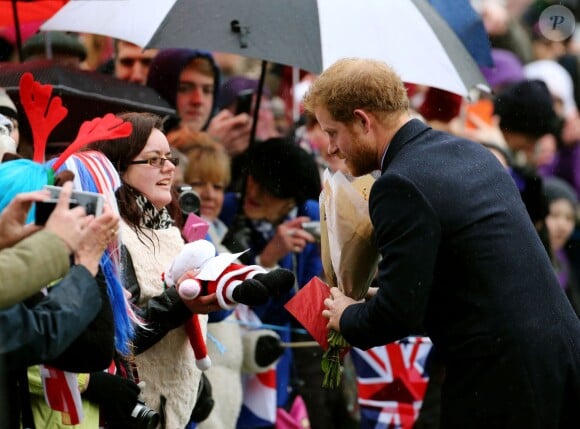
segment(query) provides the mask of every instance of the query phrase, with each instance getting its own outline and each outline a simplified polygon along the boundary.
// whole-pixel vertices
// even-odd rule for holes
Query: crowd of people
[[[52,143],[49,133],[67,114],[38,96],[24,102],[0,90],[0,427],[52,428],[281,429],[296,427],[317,429],[510,427],[517,428],[576,428],[580,423],[580,211],[580,47],[574,35],[561,41],[548,38],[539,30],[538,18],[550,1],[473,0],[489,36],[493,65],[480,66],[491,92],[481,91],[475,100],[401,80],[389,65],[375,60],[342,59],[317,76],[302,71],[299,98],[293,91],[290,66],[270,65],[258,104],[260,62],[229,54],[193,49],[144,49],[129,42],[94,35],[54,33],[50,61],[97,72],[153,89],[176,113],[164,118],[149,112],[127,112],[96,120],[92,131],[80,129],[72,149],[49,159],[41,156]],[[371,174],[376,178],[367,198],[374,240],[381,257],[366,299],[357,302],[333,287],[322,308],[312,308],[330,329],[340,332],[354,349],[341,357],[341,383],[334,389],[323,388],[323,348],[284,306],[315,277],[325,280],[320,238],[303,224],[321,221],[319,198],[327,170],[350,178]],[[206,239],[239,270],[254,267],[261,273],[281,273],[260,297],[208,290],[218,276],[201,278],[201,266],[167,282],[168,268],[190,240]],[[95,214],[73,203],[76,190],[104,195],[103,210]],[[46,41],[41,33],[23,42],[24,62],[46,57]],[[191,325],[193,317],[200,328],[212,366],[201,365]],[[51,197],[44,185],[62,187],[47,219],[41,223],[36,216]],[[190,300],[178,291],[185,280],[196,278],[201,282],[202,295]],[[2,43],[4,63],[15,61],[14,53]],[[45,117],[33,116],[31,102],[48,111]],[[29,81],[20,94],[41,91]],[[204,232],[192,239],[192,222]],[[418,376],[412,379],[395,372],[409,370]],[[251,103],[242,107],[243,94],[251,93]],[[194,196],[193,208],[183,199]],[[292,116],[298,102],[300,117]],[[31,130],[18,130],[24,121]]]

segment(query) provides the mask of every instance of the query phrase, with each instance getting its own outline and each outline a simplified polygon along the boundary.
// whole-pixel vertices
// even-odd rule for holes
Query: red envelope
[[[322,316],[322,312],[325,308],[323,301],[330,296],[329,286],[317,277],[313,277],[308,283],[297,292],[295,296],[286,303],[285,307],[302,325],[321,346],[325,351],[328,347],[328,331],[327,327],[328,319]]]

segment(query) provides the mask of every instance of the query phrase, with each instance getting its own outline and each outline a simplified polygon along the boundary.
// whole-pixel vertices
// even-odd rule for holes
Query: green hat
[[[48,36],[52,52],[55,54],[64,54],[78,57],[82,61],[86,60],[87,52],[86,48],[83,44],[76,36],[62,32],[52,31],[54,32],[43,32],[35,34],[24,43],[22,50],[23,60],[25,60],[33,56],[46,54],[46,40]]]

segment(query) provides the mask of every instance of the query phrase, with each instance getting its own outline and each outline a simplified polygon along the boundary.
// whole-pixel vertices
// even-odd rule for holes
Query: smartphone
[[[482,99],[476,102],[467,104],[466,109],[466,121],[465,125],[466,129],[475,129],[476,127],[474,123],[469,120],[470,115],[475,115],[480,118],[489,125],[493,125],[493,117],[494,109],[493,102],[488,99]]]
[[[316,239],[318,242],[320,239],[320,222],[318,221],[309,221],[311,222],[306,222],[301,225],[304,230],[313,235]]]
[[[102,212],[104,203],[104,196],[98,193],[82,191],[72,191],[69,206],[72,208],[79,205],[83,206],[87,215],[99,216]],[[48,200],[41,202],[37,202],[35,206],[35,225],[44,225],[57,204],[60,194],[62,188],[57,186],[45,185],[43,188],[50,191],[50,196]]]
[[[235,114],[237,115],[241,113],[245,113],[250,114],[252,106],[254,91],[253,89],[246,89],[248,90],[243,90],[238,93],[236,97],[236,107]]]

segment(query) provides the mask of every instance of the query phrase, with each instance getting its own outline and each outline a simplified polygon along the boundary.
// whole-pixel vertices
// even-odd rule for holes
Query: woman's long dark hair
[[[120,214],[124,221],[138,232],[141,228],[142,211],[135,201],[140,192],[123,181],[123,176],[130,164],[145,146],[153,130],[157,129],[163,132],[163,118],[151,113],[129,112],[117,115],[118,117],[132,124],[133,129],[130,136],[112,140],[100,141],[90,144],[87,149],[97,150],[105,154],[115,167],[121,177],[122,185],[116,192]],[[183,225],[183,217],[177,201],[177,194],[174,189],[172,193],[173,197],[171,202],[166,206],[171,216],[180,229]]]

